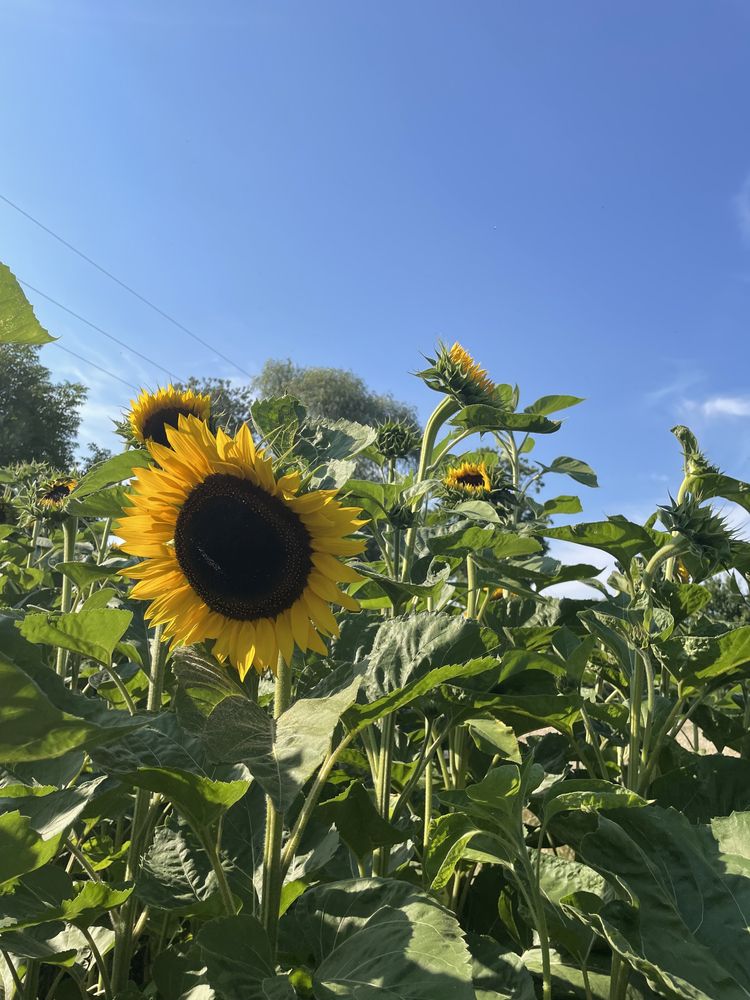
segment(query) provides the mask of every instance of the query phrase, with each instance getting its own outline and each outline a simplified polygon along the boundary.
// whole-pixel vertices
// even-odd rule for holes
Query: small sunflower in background
[[[455,493],[468,495],[473,498],[481,498],[489,494],[492,489],[492,482],[487,467],[485,463],[464,462],[460,466],[449,468],[443,482],[447,490]]]
[[[44,484],[37,494],[36,503],[43,513],[58,513],[64,510],[70,495],[77,485],[77,480],[65,477],[60,477]]]
[[[279,654],[289,663],[295,646],[325,655],[327,648],[321,637],[339,634],[330,603],[356,611],[360,605],[337,585],[362,579],[338,558],[361,553],[366,542],[347,537],[366,522],[357,519],[361,509],[343,506],[332,489],[300,493],[300,473],[294,472],[277,477],[265,452],[256,449],[246,424],[231,438],[220,429],[215,436],[201,420],[192,415],[180,418],[178,429],[167,426],[168,447],[149,440],[148,447],[158,466],[135,471],[128,508],[117,527],[122,551],[141,558],[144,562],[124,573],[137,580],[132,596],[151,601],[145,616],[155,625],[164,625],[164,637],[179,646],[213,639],[214,655],[233,664],[243,678],[250,668],[276,670]]]
[[[194,416],[206,422],[210,414],[211,403],[209,395],[202,395],[190,390],[179,390],[170,385],[165,388],[160,389],[153,393],[143,390],[136,400],[132,400],[129,416],[129,424],[132,435],[141,445],[151,441],[163,446],[169,446],[167,428],[177,428],[180,416]]]
[[[449,348],[443,344],[439,344],[436,358],[428,358],[432,367],[418,373],[429,387],[452,396],[463,406],[479,403],[495,402],[496,386],[487,373],[457,341]]]

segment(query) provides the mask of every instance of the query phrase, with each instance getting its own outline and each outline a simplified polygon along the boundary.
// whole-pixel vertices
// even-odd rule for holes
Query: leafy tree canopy
[[[217,417],[231,430],[250,419],[250,405],[255,398],[265,398],[287,394],[297,397],[311,416],[330,420],[347,419],[375,426],[389,419],[402,420],[417,427],[418,423],[415,409],[390,395],[376,393],[367,386],[362,378],[350,371],[329,367],[307,367],[296,365],[290,360],[269,359],[249,385],[238,385],[227,379],[219,378],[190,378],[178,387],[210,394]]]
[[[80,408],[86,397],[86,388],[81,384],[67,381],[59,383],[52,382],[49,370],[39,361],[37,347],[14,344],[0,344],[0,466],[21,461],[45,461],[57,468],[66,469],[73,465],[77,431],[80,421]]]

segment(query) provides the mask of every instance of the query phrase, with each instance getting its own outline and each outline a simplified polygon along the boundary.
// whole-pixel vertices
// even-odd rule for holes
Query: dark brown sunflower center
[[[66,484],[58,484],[54,486],[45,494],[43,499],[51,502],[58,503],[64,500],[68,496],[71,491],[71,487]]]
[[[166,426],[177,427],[180,414],[185,416],[195,413],[191,408],[184,406],[173,406],[160,409],[151,414],[144,422],[142,432],[144,438],[152,440],[161,445],[169,445],[166,430]]]
[[[461,485],[475,487],[481,487],[485,485],[485,480],[481,473],[471,472],[464,472],[458,476],[458,481]]]
[[[212,474],[191,491],[178,516],[175,534],[175,552],[181,568],[192,588],[212,610],[230,619],[249,621],[265,617],[272,618],[292,606],[304,590],[312,568],[310,535],[298,515],[283,501],[250,482],[228,474]]]

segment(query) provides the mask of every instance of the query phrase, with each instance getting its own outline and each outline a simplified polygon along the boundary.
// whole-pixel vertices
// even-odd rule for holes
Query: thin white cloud
[[[734,196],[733,203],[737,220],[741,233],[746,240],[750,241],[750,174],[748,174],[735,198]]]
[[[685,410],[699,413],[706,418],[737,417],[750,417],[750,396],[729,396],[717,395],[701,401],[687,399],[682,401],[682,405]]]

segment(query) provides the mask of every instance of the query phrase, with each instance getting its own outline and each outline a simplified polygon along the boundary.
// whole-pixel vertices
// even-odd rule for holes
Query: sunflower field
[[[750,544],[731,531],[721,512],[726,500],[750,510],[750,486],[717,470],[687,427],[673,428],[685,473],[645,525],[620,517],[556,526],[554,516],[582,514],[576,490],[597,485],[587,462],[566,456],[534,461],[563,426],[557,414],[583,401],[567,394],[522,403],[518,387],[497,382],[462,346],[439,344],[418,376],[435,405],[422,433],[395,421],[377,427],[312,419],[290,395],[256,401],[250,424],[229,436],[205,396],[166,387],[139,395],[122,424],[123,451],[83,475],[29,465],[0,470],[0,994],[7,1000],[139,1000],[535,1000],[634,1000],[655,997],[731,1000],[750,997],[750,629],[709,617],[707,580],[722,572],[750,578]],[[17,284],[6,277],[0,297],[0,343],[40,344],[49,341]],[[564,565],[547,553],[550,538],[580,545],[582,562]],[[590,583],[590,600],[552,597],[548,588],[575,580]],[[617,563],[605,586],[598,578],[605,554]]]

